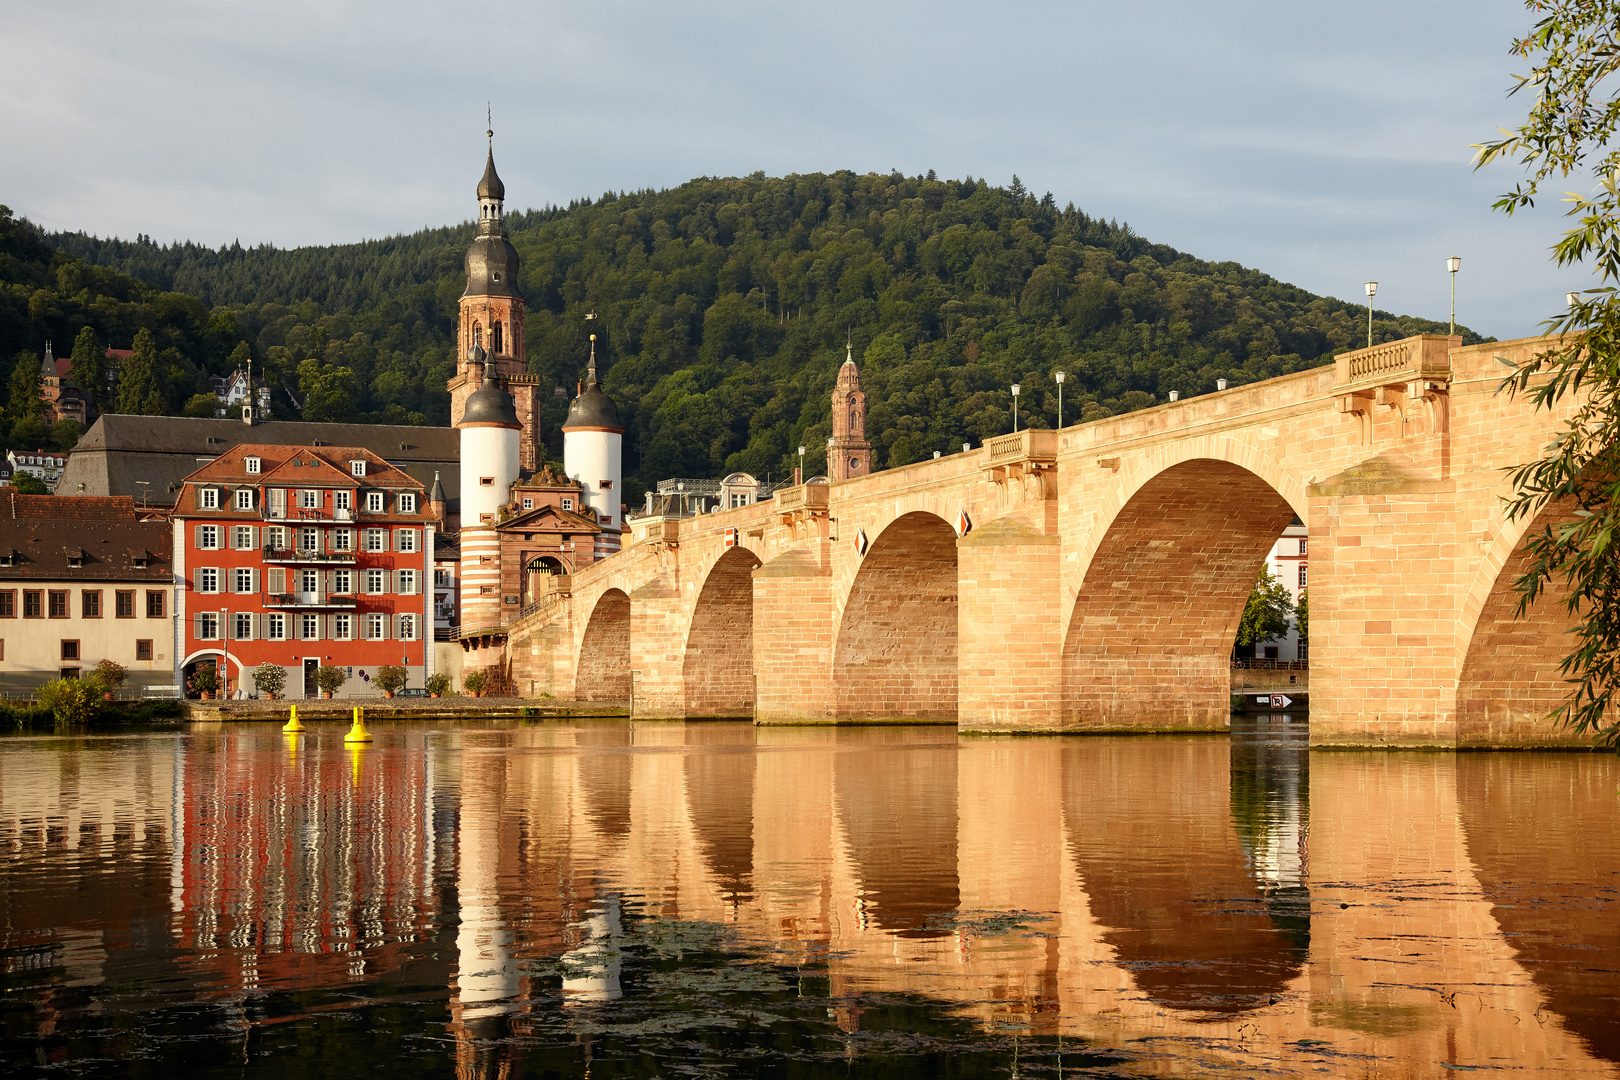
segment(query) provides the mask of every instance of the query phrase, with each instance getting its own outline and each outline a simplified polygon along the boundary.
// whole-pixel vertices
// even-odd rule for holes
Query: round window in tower
[[[852,457],[849,462],[850,469],[853,471],[858,469],[860,462],[858,458]]]

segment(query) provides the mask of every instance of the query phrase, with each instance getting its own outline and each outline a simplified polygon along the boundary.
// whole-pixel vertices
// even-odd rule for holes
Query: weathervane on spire
[[[486,103],[486,120],[487,126],[486,135],[489,140],[490,148],[492,152],[492,141],[493,137],[492,122],[492,109],[491,104],[488,100]]]

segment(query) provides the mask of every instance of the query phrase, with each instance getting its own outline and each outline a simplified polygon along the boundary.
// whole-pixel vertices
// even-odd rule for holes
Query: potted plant
[[[397,692],[405,687],[408,679],[408,673],[404,667],[397,665],[382,665],[377,670],[373,680],[374,684],[382,691],[384,698],[393,698]]]
[[[92,674],[92,678],[104,686],[104,700],[113,700],[117,690],[123,686],[127,679],[127,668],[110,659],[102,659],[96,666]]]
[[[286,677],[286,669],[270,662],[264,662],[251,671],[256,690],[272,699],[279,697],[285,685]]]
[[[483,671],[473,670],[463,676],[463,689],[473,697],[480,697],[488,684],[488,677]]]
[[[450,677],[442,673],[436,673],[426,679],[426,691],[429,697],[436,698],[442,697],[450,688]]]
[[[343,668],[327,665],[323,665],[317,668],[315,675],[316,686],[320,691],[323,698],[328,699],[332,698],[334,694],[347,680],[347,676]]]
[[[198,669],[192,676],[187,684],[189,690],[198,694],[200,700],[211,700],[214,692],[218,685],[216,672],[214,666],[206,666]]]

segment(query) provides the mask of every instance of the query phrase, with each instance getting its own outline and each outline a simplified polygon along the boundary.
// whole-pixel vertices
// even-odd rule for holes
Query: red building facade
[[[244,445],[234,447],[185,478],[173,512],[174,567],[177,580],[177,679],[184,683],[199,666],[217,666],[223,652],[229,690],[252,689],[251,670],[265,661],[289,669],[285,691],[290,696],[314,696],[314,671],[321,666],[343,667],[350,677],[337,696],[372,696],[369,678],[381,664],[404,665],[411,686],[420,688],[432,673],[434,520],[426,493],[417,481],[364,448]]]

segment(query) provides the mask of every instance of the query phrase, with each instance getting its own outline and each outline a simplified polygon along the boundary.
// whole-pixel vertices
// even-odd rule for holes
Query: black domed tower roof
[[[492,146],[488,152],[485,171],[477,189],[477,195],[480,200],[489,199],[504,201],[504,185],[500,179],[493,162]]]
[[[623,429],[620,425],[615,404],[599,387],[595,360],[595,335],[591,334],[591,350],[586,379],[581,393],[570,403],[567,417],[562,427],[563,431],[582,429],[606,429],[622,434]]]
[[[461,420],[456,426],[503,426],[521,430],[521,424],[517,415],[514,401],[495,378],[483,378],[487,356],[481,345],[475,344],[469,355],[469,366],[476,365],[481,369],[482,385],[467,398]]]

